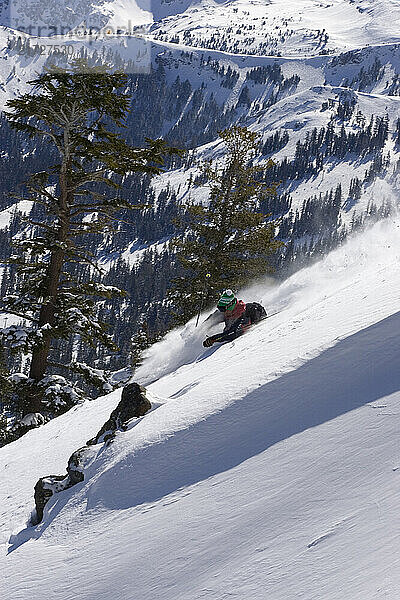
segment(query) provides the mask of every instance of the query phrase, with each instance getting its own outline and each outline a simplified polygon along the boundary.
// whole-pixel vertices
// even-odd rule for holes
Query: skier
[[[205,339],[203,343],[203,347],[211,347],[214,343],[231,341],[241,335],[253,324],[261,320],[267,316],[265,309],[259,303],[249,303],[245,304],[242,300],[238,300],[231,289],[227,289],[223,293],[218,302],[217,309],[207,320],[211,319],[214,323],[225,322],[225,327],[222,333],[214,335]]]

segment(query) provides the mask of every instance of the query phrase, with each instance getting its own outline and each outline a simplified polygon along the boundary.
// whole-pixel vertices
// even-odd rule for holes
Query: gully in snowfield
[[[215,343],[231,341],[239,336],[243,333],[253,324],[261,320],[267,316],[264,308],[259,303],[249,303],[245,304],[242,300],[238,300],[235,296],[232,290],[228,289],[223,293],[218,302],[217,307],[218,310],[208,318],[216,322],[225,322],[225,327],[222,333],[206,338],[203,343],[203,347],[210,347]]]

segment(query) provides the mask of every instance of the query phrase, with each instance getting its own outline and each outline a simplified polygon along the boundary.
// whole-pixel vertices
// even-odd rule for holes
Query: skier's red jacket
[[[231,328],[244,314],[246,310],[246,304],[242,300],[238,300],[233,310],[231,311],[226,311],[223,313],[225,325],[224,331],[226,332],[231,329]]]
[[[241,300],[239,300],[232,311],[226,311],[222,313],[218,310],[208,317],[206,321],[212,321],[215,323],[225,322],[225,327],[222,333],[216,335],[206,339],[203,344],[206,348],[216,342],[220,342],[231,341],[240,335],[249,328],[251,324],[255,323],[266,316],[265,309],[260,305],[256,303],[251,303],[247,305]],[[211,344],[206,343],[211,339]]]
[[[233,310],[223,312],[223,320],[225,325],[223,333],[216,336],[219,341],[227,341],[232,340],[242,334],[251,324],[250,318],[246,313],[246,305],[242,300],[238,300]],[[221,318],[222,313],[219,313]]]

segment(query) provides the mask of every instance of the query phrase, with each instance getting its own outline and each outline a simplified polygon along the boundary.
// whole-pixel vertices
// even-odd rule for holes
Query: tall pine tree
[[[220,167],[207,163],[202,167],[202,178],[210,187],[208,206],[199,204],[188,206],[189,230],[183,239],[176,239],[177,258],[183,270],[183,275],[175,279],[170,291],[170,297],[177,322],[184,322],[194,314],[201,303],[204,307],[215,300],[224,288],[238,288],[271,270],[270,257],[283,245],[275,236],[277,224],[259,210],[260,203],[267,194],[275,193],[275,186],[269,187],[262,181],[261,174],[266,169],[254,165],[254,159],[261,154],[258,134],[238,125],[219,133],[227,151],[224,165]]]
[[[12,127],[32,138],[46,139],[53,149],[54,161],[47,170],[33,175],[27,184],[28,198],[41,208],[41,219],[30,220],[23,234],[18,236],[17,251],[12,259],[18,270],[19,288],[4,300],[2,309],[21,318],[20,324],[8,328],[2,336],[10,350],[30,356],[29,380],[30,390],[24,404],[23,414],[35,412],[61,413],[75,403],[79,395],[61,375],[49,376],[49,369],[55,363],[49,359],[54,342],[77,336],[81,342],[95,346],[99,343],[114,348],[105,323],[98,321],[96,304],[102,299],[121,294],[118,288],[96,284],[96,260],[87,249],[87,235],[104,232],[112,226],[114,212],[123,208],[135,208],[134,204],[121,199],[116,191],[118,176],[121,181],[126,173],[138,172],[154,175],[160,171],[166,156],[178,153],[160,140],[148,140],[145,148],[131,147],[123,138],[124,123],[130,104],[130,96],[123,91],[128,82],[124,74],[108,72],[104,69],[82,70],[82,63],[75,63],[69,71],[48,71],[31,82],[33,91],[8,102],[7,117]],[[77,370],[81,373],[89,371],[80,365]],[[86,273],[86,281],[82,281],[82,272]]]

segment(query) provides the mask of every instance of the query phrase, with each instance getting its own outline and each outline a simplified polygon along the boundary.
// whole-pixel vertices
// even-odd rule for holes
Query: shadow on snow
[[[136,453],[126,457],[99,476],[93,485],[88,481],[55,496],[49,504],[43,522],[34,527],[30,526],[10,538],[9,554],[30,539],[38,539],[60,512],[73,494],[88,484],[87,510],[99,506],[115,510],[124,509],[155,501],[183,487],[191,485],[234,467],[281,441],[400,390],[400,353],[398,347],[400,324],[400,311],[394,315],[343,340],[300,367],[260,387],[232,405],[159,443],[151,445]]]
[[[390,394],[400,389],[400,353],[398,347],[400,312],[343,340],[297,369],[253,391],[240,401],[157,444],[152,445],[126,457],[101,475],[88,491],[88,508],[100,505],[113,509],[122,509],[157,500],[181,488],[206,479],[216,474],[230,469],[281,441]]]

